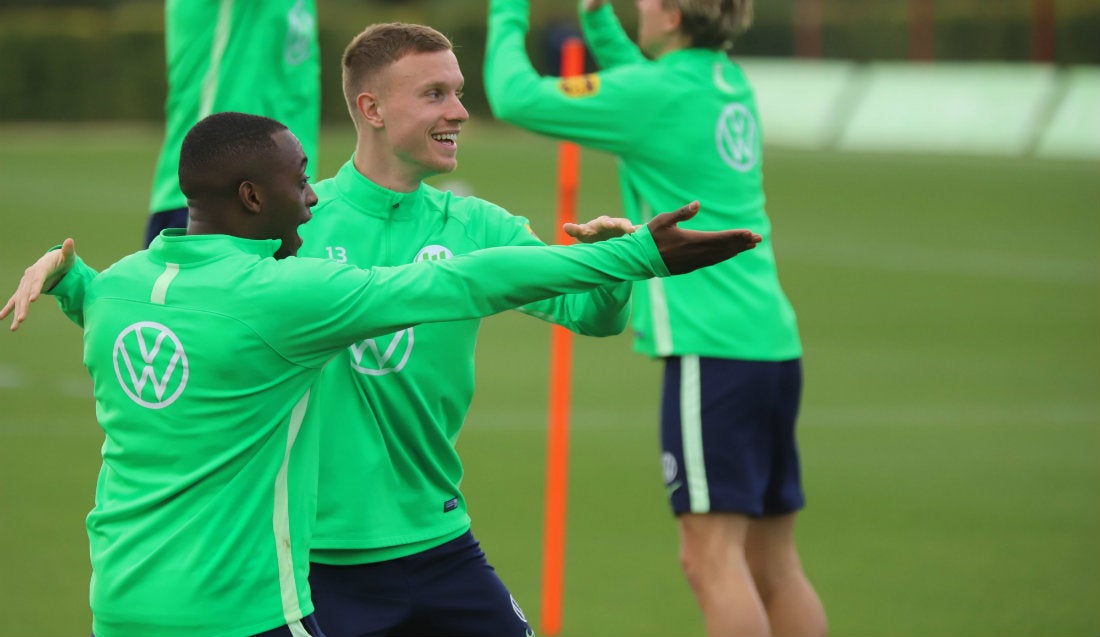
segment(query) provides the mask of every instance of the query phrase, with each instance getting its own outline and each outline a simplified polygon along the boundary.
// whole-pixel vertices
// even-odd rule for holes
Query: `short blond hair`
[[[366,85],[378,71],[412,53],[429,53],[454,49],[451,41],[439,31],[424,25],[395,22],[370,25],[353,39],[346,48],[342,60],[342,79],[344,96],[353,119],[357,110],[356,99]]]
[[[690,40],[692,47],[728,50],[732,48],[734,40],[751,26],[753,18],[753,7],[752,0],[662,0],[665,9],[678,9],[682,15],[681,30]]]

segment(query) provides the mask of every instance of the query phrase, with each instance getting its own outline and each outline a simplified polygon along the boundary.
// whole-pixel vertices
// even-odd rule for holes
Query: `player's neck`
[[[392,156],[384,158],[374,154],[357,149],[353,159],[353,163],[358,172],[372,182],[382,187],[396,192],[409,193],[417,190],[421,186],[422,176],[411,174],[398,162]]]

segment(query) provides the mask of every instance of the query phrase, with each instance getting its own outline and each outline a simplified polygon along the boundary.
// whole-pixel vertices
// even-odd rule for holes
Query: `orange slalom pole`
[[[564,583],[564,558],[568,469],[569,423],[572,377],[572,332],[554,324],[551,329],[551,348],[548,420],[548,435],[545,498],[541,631],[544,635],[557,635],[561,630],[562,603]],[[573,241],[562,229],[563,223],[574,222],[579,180],[579,146],[569,142],[561,142],[559,148],[556,244],[567,244]],[[584,71],[584,46],[580,39],[570,37],[562,46],[562,77],[581,75]]]
[[[1055,51],[1055,28],[1056,30],[1054,0],[1031,0],[1031,57],[1033,62],[1053,63]]]

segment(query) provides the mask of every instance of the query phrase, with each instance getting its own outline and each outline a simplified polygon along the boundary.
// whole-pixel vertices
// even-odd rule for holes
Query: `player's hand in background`
[[[70,271],[75,261],[75,241],[71,238],[66,238],[60,249],[48,252],[26,269],[17,289],[0,311],[0,320],[12,314],[11,330],[15,331],[26,318],[29,307],[41,294],[53,288],[62,277]]]
[[[590,12],[598,9],[606,4],[607,0],[584,0],[583,5],[583,10],[586,12]]]
[[[713,231],[698,231],[679,228],[678,224],[695,216],[699,210],[699,201],[694,201],[673,212],[660,213],[647,224],[666,266],[671,274],[682,274],[726,260],[740,253],[754,248],[762,239],[760,235],[744,229]]]
[[[584,224],[568,223],[563,224],[563,231],[571,237],[582,243],[592,243],[633,233],[638,227],[625,218],[614,218],[603,215]]]

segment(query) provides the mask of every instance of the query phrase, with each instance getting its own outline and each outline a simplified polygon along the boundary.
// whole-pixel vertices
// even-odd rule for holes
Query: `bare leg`
[[[750,522],[747,516],[729,513],[709,513],[705,514],[684,514],[678,517],[681,546],[681,564],[703,613],[707,637],[767,637],[769,633],[768,617],[761,599],[757,592],[744,552],[746,537]]]
[[[745,554],[756,586],[767,612],[773,637],[824,637],[827,633],[827,621],[821,601],[803,571],[794,540],[793,531],[796,513],[755,519],[749,522],[745,544]]]

